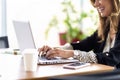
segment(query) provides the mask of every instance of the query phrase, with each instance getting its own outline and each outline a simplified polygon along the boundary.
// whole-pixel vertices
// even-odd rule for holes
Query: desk
[[[98,64],[94,64],[90,65],[90,66],[75,70],[74,70],[65,69],[61,66],[65,64],[48,65],[38,65],[37,70],[36,72],[28,72],[24,71],[23,59],[21,55],[4,54],[0,54],[0,80],[2,79],[3,80],[9,80],[24,79],[37,79],[41,80],[46,79],[51,77],[60,76],[75,75],[79,75],[77,74],[82,75],[87,74],[98,73],[102,72],[109,71],[113,70],[114,68],[109,66]]]

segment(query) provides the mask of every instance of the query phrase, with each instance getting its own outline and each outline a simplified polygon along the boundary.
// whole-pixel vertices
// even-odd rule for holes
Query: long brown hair
[[[99,23],[100,21],[98,29],[98,35],[101,39],[102,42],[105,38],[105,33],[106,29],[112,27],[115,31],[116,32],[117,32],[120,19],[120,0],[110,0],[112,1],[113,11],[109,17],[101,17],[99,13]],[[95,0],[90,0],[92,5],[94,6]],[[111,26],[108,26],[109,25]]]

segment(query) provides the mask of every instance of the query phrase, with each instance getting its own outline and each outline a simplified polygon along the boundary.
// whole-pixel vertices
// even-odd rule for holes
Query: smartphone
[[[91,63],[79,62],[74,62],[76,63],[71,63],[63,65],[63,68],[70,69],[78,69],[83,67],[91,65],[89,64]]]

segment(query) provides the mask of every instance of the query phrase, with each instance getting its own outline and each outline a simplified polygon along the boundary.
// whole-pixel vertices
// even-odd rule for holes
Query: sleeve
[[[99,39],[97,35],[97,31],[92,35],[90,36],[85,39],[80,41],[80,42],[75,43],[71,43],[72,46],[74,50],[79,50],[88,52],[94,49],[98,43]]]
[[[96,55],[93,51],[87,52],[78,50],[74,50],[74,54],[73,58],[75,58],[82,62],[96,63],[97,63],[97,60]],[[73,47],[68,43],[63,46],[60,48],[67,50],[73,50]]]
[[[74,50],[74,58],[78,59],[80,62],[86,62],[93,63],[97,63],[97,60],[96,55],[93,51],[87,52],[78,50]]]

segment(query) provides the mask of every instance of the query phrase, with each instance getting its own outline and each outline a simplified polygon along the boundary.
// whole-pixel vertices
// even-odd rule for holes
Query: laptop
[[[20,51],[21,52],[25,49],[31,48],[36,49],[36,48],[34,40],[31,28],[29,20],[28,22],[22,21],[13,21],[13,25],[14,25],[15,32],[17,39]],[[64,63],[77,62],[79,61],[75,59],[71,59],[69,58],[70,59],[65,59],[58,57],[57,57],[53,59],[51,59],[49,60],[44,57],[39,56],[38,59],[38,64],[53,64]]]
[[[14,28],[17,40],[20,51],[21,53],[24,49],[31,48],[36,48],[34,40],[31,29],[29,21],[24,22],[26,21],[13,21]]]

